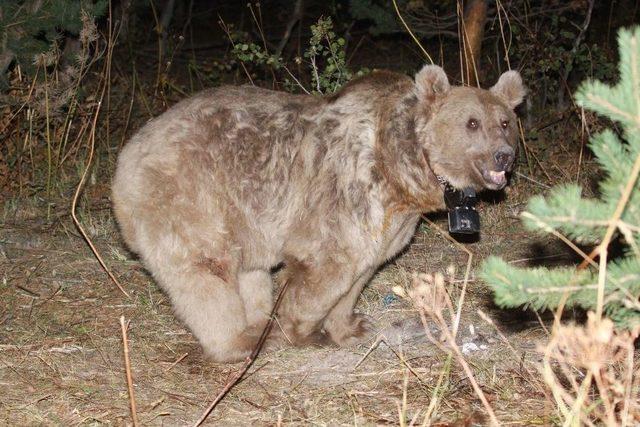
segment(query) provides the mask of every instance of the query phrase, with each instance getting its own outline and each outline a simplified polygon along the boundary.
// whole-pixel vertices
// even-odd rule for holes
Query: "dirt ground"
[[[81,219],[107,264],[132,297],[127,299],[110,281],[71,222],[66,205],[43,211],[37,203],[5,201],[0,243],[0,425],[131,425],[119,316],[130,321],[128,334],[138,416],[142,425],[191,425],[241,365],[216,364],[204,359],[196,340],[173,315],[168,299],[120,240],[109,205],[107,184],[92,187],[90,200],[81,211]],[[247,374],[209,416],[207,423],[214,425],[342,425],[421,424],[434,395],[438,396],[434,419],[444,425],[485,424],[482,406],[459,364],[426,338],[418,313],[408,301],[391,292],[393,286],[409,287],[413,273],[444,271],[451,265],[456,267],[455,279],[447,285],[455,303],[459,298],[468,254],[423,223],[407,252],[380,270],[364,293],[358,307],[376,320],[379,334],[356,348],[293,348],[260,355]],[[517,425],[553,424],[555,408],[528,370],[539,357],[535,347],[547,334],[535,315],[520,310],[505,312],[494,307],[487,286],[474,278],[477,265],[491,253],[521,264],[568,261],[565,248],[524,230],[516,217],[537,185],[520,179],[501,202],[485,201],[480,206],[483,223],[481,240],[465,245],[474,255],[474,265],[463,307],[458,343],[501,423]],[[487,312],[495,323],[495,327],[478,317],[477,309]],[[445,216],[433,218],[438,227],[446,228]],[[505,334],[508,342],[499,336],[496,326]]]

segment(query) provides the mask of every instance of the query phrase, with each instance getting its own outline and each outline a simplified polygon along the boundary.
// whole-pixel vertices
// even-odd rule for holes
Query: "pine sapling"
[[[579,185],[566,185],[554,188],[547,196],[537,196],[531,199],[522,217],[527,228],[564,236],[578,243],[596,245],[591,254],[580,253],[586,259],[581,266],[560,268],[516,268],[496,256],[489,258],[482,267],[481,276],[494,289],[496,302],[504,307],[530,306],[536,309],[553,309],[564,303],[566,307],[575,306],[605,314],[621,326],[630,327],[640,324],[640,250],[638,244],[640,229],[640,183],[637,178],[640,171],[640,26],[630,30],[621,30],[618,35],[620,56],[618,85],[611,86],[595,81],[584,83],[577,92],[576,99],[580,106],[594,111],[621,124],[623,141],[611,130],[605,131],[590,140],[590,147],[605,174],[600,183],[600,198],[584,198]],[[607,260],[607,247],[614,237],[620,237],[627,247],[624,255],[614,260]]]

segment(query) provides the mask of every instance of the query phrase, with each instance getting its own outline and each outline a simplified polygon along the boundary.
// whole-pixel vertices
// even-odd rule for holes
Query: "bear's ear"
[[[417,94],[420,99],[433,99],[437,96],[445,95],[450,90],[450,84],[444,71],[441,67],[434,65],[426,65],[415,75],[415,82]]]
[[[506,103],[509,108],[513,109],[519,105],[523,100],[527,91],[523,84],[520,74],[516,71],[511,70],[502,74],[497,82],[490,90],[492,93]]]

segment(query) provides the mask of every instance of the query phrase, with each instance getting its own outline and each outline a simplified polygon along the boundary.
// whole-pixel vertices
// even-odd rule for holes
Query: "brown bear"
[[[176,312],[198,339],[207,354],[217,361],[237,361],[250,354],[267,322],[273,303],[272,269],[280,264],[289,283],[278,312],[278,324],[270,339],[286,341],[296,345],[331,342],[342,346],[358,342],[372,329],[367,318],[352,311],[361,291],[379,266],[407,246],[422,213],[444,209],[441,179],[457,188],[500,189],[506,184],[505,172],[511,170],[517,139],[517,122],[513,110],[526,94],[519,73],[506,71],[490,90],[452,86],[440,66],[425,66],[413,79],[381,70],[347,83],[338,93],[328,96],[295,95],[248,86],[211,88],[177,104],[138,131],[120,153],[113,183],[113,207],[125,240],[170,297]]]

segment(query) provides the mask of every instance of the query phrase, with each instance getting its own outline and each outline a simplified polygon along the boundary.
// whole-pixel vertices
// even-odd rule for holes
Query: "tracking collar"
[[[444,191],[444,198],[448,211],[448,225],[450,234],[475,234],[480,232],[480,218],[475,206],[477,202],[477,198],[475,190],[471,187],[467,187],[461,190],[454,188],[444,177],[436,176]]]

